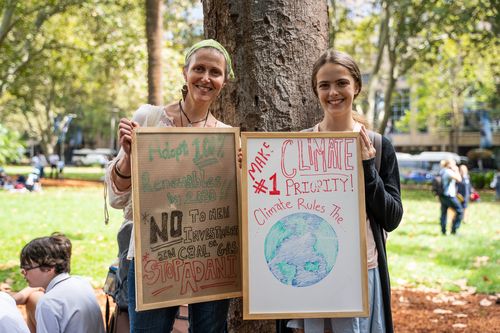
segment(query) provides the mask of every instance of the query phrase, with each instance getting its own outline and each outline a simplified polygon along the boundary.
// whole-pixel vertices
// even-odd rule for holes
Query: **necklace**
[[[206,116],[203,118],[197,121],[191,121],[185,112],[182,106],[181,100],[179,100],[179,105],[180,113],[181,127],[185,127],[183,125],[182,114],[186,118],[188,122],[187,127],[193,127],[193,124],[199,123],[204,121],[204,123],[203,127],[206,127],[206,124],[208,119],[209,111],[207,110]]]

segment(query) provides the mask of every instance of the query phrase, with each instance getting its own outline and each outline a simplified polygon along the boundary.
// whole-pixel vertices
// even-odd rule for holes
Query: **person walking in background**
[[[459,170],[462,180],[459,182],[457,182],[457,196],[463,208],[463,212],[464,216],[462,221],[465,221],[466,213],[467,208],[470,201],[472,191],[472,187],[469,174],[468,169],[466,165],[463,164],[459,166]]]
[[[490,188],[495,189],[495,200],[500,201],[500,166],[499,168],[498,166],[497,171],[494,175],[492,180],[490,184]]]
[[[36,327],[36,333],[104,333],[104,325],[101,310],[90,283],[82,278],[69,276],[72,246],[69,239],[64,235],[55,233],[50,236],[42,237],[34,239],[24,246],[21,252],[20,259],[21,271],[30,286],[13,295],[17,305],[26,304],[27,308],[30,330],[34,332],[33,327]],[[30,302],[34,305],[29,307]]]
[[[134,114],[131,120],[124,118],[119,121],[119,140],[121,148],[117,157],[108,164],[105,179],[109,195],[109,201],[111,206],[118,209],[123,209],[125,220],[118,234],[125,230],[130,233],[132,229],[125,226],[133,223],[131,187],[131,159],[132,133],[136,127],[204,127],[217,128],[230,127],[215,118],[211,113],[209,108],[233,73],[230,57],[224,47],[214,40],[204,40],[192,46],[186,54],[183,72],[185,83],[182,89],[182,98],[165,106],[142,105]],[[171,332],[179,306],[175,306],[145,311],[136,311],[135,269],[134,264],[135,251],[134,238],[129,236],[130,240],[127,257],[130,261],[127,278],[128,292],[128,307],[130,322],[130,332],[145,332],[156,333]],[[215,333],[226,332],[229,299],[198,303],[189,305],[189,320],[191,333]]]
[[[60,159],[58,154],[53,153],[49,155],[49,162],[51,170],[50,173],[50,178],[58,178],[58,163]]]
[[[439,197],[441,205],[441,212],[440,221],[442,234],[446,236],[447,228],[447,212],[449,208],[452,208],[456,213],[452,221],[451,234],[456,234],[460,226],[464,213],[464,209],[462,205],[459,201],[456,195],[457,193],[457,182],[461,182],[462,180],[459,170],[454,159],[440,161],[441,169],[439,173],[442,179],[443,193]]]
[[[59,160],[57,163],[57,177],[58,179],[62,179],[64,178],[63,173],[65,165],[65,164],[64,160]]]
[[[44,177],[44,169],[47,164],[47,160],[44,154],[40,152],[37,152],[35,156],[32,157],[32,163],[33,167],[39,170],[39,175],[40,179]]]
[[[381,151],[377,152],[370,138],[366,122],[363,117],[353,111],[353,100],[361,93],[362,84],[360,70],[351,56],[345,53],[333,50],[328,50],[322,54],[313,67],[312,80],[312,88],[320,103],[324,113],[323,120],[312,128],[305,130],[311,132],[329,132],[344,131],[360,133],[361,153],[363,169],[367,219],[367,252],[369,303],[370,312],[368,317],[346,318],[308,319],[289,322],[288,327],[297,328],[304,328],[305,333],[314,332],[324,332],[326,326],[330,326],[334,332],[350,333],[359,332],[386,333],[393,332],[393,326],[390,299],[391,295],[385,243],[385,234],[397,228],[402,219],[403,209],[400,193],[400,184],[398,167],[394,149],[388,138],[382,137]],[[379,173],[376,168],[375,158],[378,153],[381,157]]]

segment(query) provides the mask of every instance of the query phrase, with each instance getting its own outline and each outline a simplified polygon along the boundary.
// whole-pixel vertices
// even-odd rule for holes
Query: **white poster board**
[[[243,160],[242,181],[243,214],[242,221],[244,319],[315,318],[368,316],[366,245],[366,219],[364,197],[364,181],[358,133],[346,132],[331,133],[242,133]]]

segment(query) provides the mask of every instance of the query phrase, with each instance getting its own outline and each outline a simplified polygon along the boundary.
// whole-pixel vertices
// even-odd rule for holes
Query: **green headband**
[[[232,67],[232,62],[228,52],[226,50],[221,44],[216,41],[212,39],[207,39],[199,42],[193,45],[187,52],[185,58],[185,64],[189,63],[188,62],[188,59],[191,57],[194,52],[201,48],[211,47],[212,48],[219,50],[223,55],[226,61],[229,72],[229,78],[233,79],[234,77],[234,73]]]

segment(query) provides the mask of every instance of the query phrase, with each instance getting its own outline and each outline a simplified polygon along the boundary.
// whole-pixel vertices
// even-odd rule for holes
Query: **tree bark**
[[[244,131],[281,131],[300,130],[311,126],[322,118],[322,112],[311,88],[311,75],[313,63],[328,46],[328,20],[327,3],[323,0],[305,0],[301,1],[289,0],[247,1],[232,0],[203,0],[205,37],[216,39],[227,48],[232,57],[234,63],[236,79],[229,83],[213,106],[213,113],[226,123],[240,127]]]
[[[296,131],[310,127],[323,118],[323,113],[311,87],[311,76],[313,64],[320,54],[328,48],[328,19],[327,2],[323,0],[277,0],[255,1],[225,0],[203,0],[205,38],[214,38],[225,46],[232,58],[236,78],[227,84],[218,100],[213,103],[212,110],[217,118],[230,125],[240,127],[242,131]],[[259,321],[242,321],[242,299],[234,299],[231,303],[228,319],[229,332],[276,332],[275,320]]]
[[[162,43],[162,0],[146,0],[146,30],[148,59],[148,103],[154,105],[160,105],[163,103],[162,98],[162,59],[161,55]]]
[[[383,118],[378,128],[378,133],[383,135],[387,126],[388,121],[392,115],[392,96],[398,77],[395,73],[396,72],[397,60],[396,52],[389,40],[388,43],[388,51],[389,59],[388,82],[385,87],[384,94],[384,111]]]

